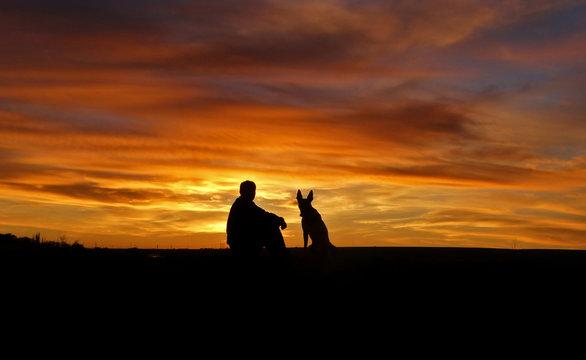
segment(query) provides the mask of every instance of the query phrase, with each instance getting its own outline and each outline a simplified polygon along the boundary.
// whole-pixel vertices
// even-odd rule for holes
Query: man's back
[[[254,225],[253,215],[254,213],[254,206],[256,206],[253,201],[246,200],[240,197],[234,201],[229,214],[227,224],[227,243],[232,246],[241,243],[252,236]]]

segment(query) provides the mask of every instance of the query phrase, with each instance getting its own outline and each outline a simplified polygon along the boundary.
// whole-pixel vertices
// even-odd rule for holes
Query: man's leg
[[[242,257],[255,257],[259,255],[261,251],[262,247],[255,239],[245,239],[235,244],[229,244],[232,253],[237,256]]]
[[[287,251],[283,236],[278,226],[270,226],[267,230],[264,237],[264,242],[267,249],[271,255],[279,256],[283,256],[287,254]]]

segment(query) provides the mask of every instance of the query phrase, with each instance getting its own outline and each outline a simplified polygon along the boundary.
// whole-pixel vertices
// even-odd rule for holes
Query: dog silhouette
[[[303,232],[304,248],[308,248],[317,253],[324,254],[333,251],[336,247],[330,242],[327,228],[319,213],[311,204],[313,197],[313,189],[309,193],[307,199],[303,199],[300,189],[297,194],[298,207],[299,206]],[[312,244],[308,246],[308,238],[311,237]]]

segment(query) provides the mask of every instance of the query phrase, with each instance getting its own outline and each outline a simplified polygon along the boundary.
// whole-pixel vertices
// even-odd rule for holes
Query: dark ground
[[[383,328],[420,335],[424,331],[444,332],[446,325],[453,324],[462,332],[474,336],[474,331],[498,328],[500,336],[521,326],[539,329],[575,319],[585,306],[584,281],[586,273],[586,251],[542,250],[507,250],[464,248],[337,248],[335,255],[325,258],[315,258],[302,249],[292,248],[288,260],[282,261],[265,254],[256,260],[238,260],[227,250],[181,250],[92,249],[68,248],[0,249],[4,312],[24,319],[32,317],[51,322],[72,321],[81,328],[106,324],[110,331],[121,331],[111,326],[120,322],[150,329],[156,323],[157,331],[176,330],[183,324],[189,329],[214,328],[223,340],[227,327],[237,325],[242,332],[261,321],[265,333],[276,329],[311,326],[297,335],[307,340],[325,332],[360,332]]]
[[[290,257],[286,260],[275,259],[266,253],[256,259],[239,260],[233,257],[228,250],[161,250],[127,249],[42,248],[1,250],[2,271],[7,284],[14,286],[27,286],[31,290],[45,288],[57,289],[67,293],[79,291],[98,291],[105,294],[116,291],[129,294],[147,292],[154,296],[174,293],[198,297],[221,295],[227,298],[249,290],[258,293],[336,296],[368,298],[386,296],[397,298],[404,296],[422,296],[442,293],[448,297],[478,292],[496,296],[526,292],[534,293],[558,291],[562,293],[581,292],[586,272],[586,251],[562,250],[515,250],[460,248],[430,248],[374,247],[370,248],[338,248],[334,255],[324,258],[318,258],[299,248],[289,249]]]
[[[34,247],[17,249],[0,248],[2,317],[5,346],[24,340],[18,351],[23,354],[36,350],[46,355],[50,349],[57,354],[69,351],[82,358],[101,353],[105,356],[124,355],[136,357],[139,353],[168,358],[179,351],[180,356],[257,356],[276,357],[339,356],[365,358],[385,356],[422,355],[433,356],[461,354],[467,357],[540,354],[548,346],[555,349],[556,358],[573,344],[581,345],[586,295],[583,288],[586,271],[586,251],[510,250],[455,248],[338,248],[336,255],[323,259],[314,258],[301,249],[290,249],[290,258],[285,263],[265,254],[254,261],[240,261],[231,256],[229,250],[170,250],[55,248]]]

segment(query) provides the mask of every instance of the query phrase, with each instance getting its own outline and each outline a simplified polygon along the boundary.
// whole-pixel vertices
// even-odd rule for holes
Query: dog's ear
[[[313,200],[313,190],[310,190],[310,191],[307,198],[310,202]]]
[[[300,190],[298,190],[297,195],[297,200],[301,200],[302,199],[302,195]]]

